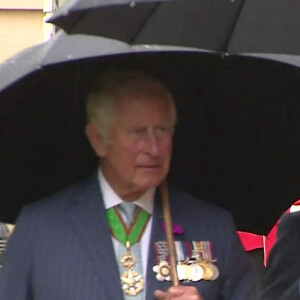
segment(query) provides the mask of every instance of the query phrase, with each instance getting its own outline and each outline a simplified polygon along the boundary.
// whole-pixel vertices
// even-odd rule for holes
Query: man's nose
[[[146,151],[151,155],[156,157],[159,156],[160,152],[159,142],[158,138],[155,133],[154,131],[149,131],[146,138]]]

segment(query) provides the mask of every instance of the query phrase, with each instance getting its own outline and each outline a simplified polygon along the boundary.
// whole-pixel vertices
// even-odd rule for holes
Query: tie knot
[[[121,213],[122,212],[125,218],[126,225],[129,226],[131,225],[134,220],[134,219],[136,215],[137,210],[137,206],[135,204],[127,202],[124,202],[120,204]]]

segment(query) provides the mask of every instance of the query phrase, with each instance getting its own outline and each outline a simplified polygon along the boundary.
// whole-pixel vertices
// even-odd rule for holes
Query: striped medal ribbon
[[[216,261],[213,255],[212,243],[209,241],[194,241],[190,242],[186,241],[175,241],[176,256],[178,264],[177,265],[177,271],[179,280],[188,281],[208,280],[209,281],[217,279],[219,275],[218,269],[215,263]],[[153,268],[153,272],[157,273],[156,278],[161,281],[165,280],[169,281],[171,280],[170,276],[169,255],[166,241],[159,241],[155,243],[156,259],[157,266],[156,264]]]

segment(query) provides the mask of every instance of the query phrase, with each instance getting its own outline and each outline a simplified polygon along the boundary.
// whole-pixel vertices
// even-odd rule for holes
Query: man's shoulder
[[[289,231],[294,229],[298,231],[300,227],[300,211],[295,211],[295,212],[284,214],[281,220],[280,226],[281,230],[289,230]]]
[[[221,216],[227,216],[231,218],[230,212],[226,209],[218,206],[212,203],[207,199],[200,197],[196,196],[193,194],[183,189],[176,186],[170,186],[169,193],[170,191],[171,205],[176,205],[176,207],[186,211],[208,215]]]
[[[93,189],[95,189],[99,186],[98,184],[96,174],[89,177],[76,183],[74,183],[60,190],[54,194],[49,195],[31,203],[27,205],[23,208],[22,212],[40,213],[44,212],[49,215],[52,212],[58,212],[62,211],[65,206],[71,201],[76,201],[84,199],[86,193],[91,193]]]

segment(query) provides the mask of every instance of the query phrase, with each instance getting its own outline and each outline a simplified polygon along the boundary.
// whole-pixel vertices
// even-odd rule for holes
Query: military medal
[[[148,222],[150,217],[149,213],[141,209],[140,208],[131,226],[128,228],[123,220],[121,215],[117,207],[114,207],[107,210],[107,215],[110,226],[113,236],[119,240],[126,247],[126,251],[125,255],[121,259],[121,264],[125,269],[120,276],[122,288],[125,294],[129,295],[134,296],[138,295],[144,288],[144,280],[142,275],[133,269],[136,264],[136,259],[131,253],[130,246],[140,241],[141,237]]]
[[[199,265],[203,268],[204,273],[203,276],[203,280],[207,280],[211,281],[217,279],[219,275],[219,271],[217,267],[214,263],[216,261],[213,257],[212,250],[211,242],[207,241],[193,241],[193,258],[195,259],[195,263]]]
[[[180,280],[189,280],[191,277],[192,272],[191,268],[192,267],[186,264],[179,264],[178,266],[177,264],[177,268],[178,278]]]
[[[127,241],[126,248],[126,254],[122,257],[121,262],[124,268],[128,268],[128,270],[124,271],[121,276],[121,280],[122,288],[126,295],[127,294],[133,296],[137,295],[139,293],[143,290],[144,286],[144,280],[142,277],[142,275],[132,269],[133,267],[136,263],[136,258],[131,255],[130,250],[130,243],[131,242]]]
[[[190,265],[192,266],[192,273],[191,280],[194,281],[201,281],[199,280],[204,279],[204,272],[203,268],[199,265],[195,264]]]
[[[153,271],[158,274],[156,276],[157,280],[162,281],[166,280],[167,281],[171,281],[170,273],[171,275],[170,267],[169,263],[166,261],[162,261],[159,263],[160,264],[153,267]]]
[[[178,263],[177,267],[178,279],[181,281],[192,281],[194,282],[202,280],[212,281],[218,278],[219,274],[218,268],[215,264],[216,260],[213,258],[211,242],[207,241],[193,241],[192,243],[181,241],[175,241],[176,254]],[[157,265],[153,267],[153,271],[157,273],[156,278],[161,281],[165,280],[170,282],[170,267],[168,261],[168,251],[166,241],[160,241],[155,243],[156,258],[158,263]]]
[[[2,260],[3,256],[6,246],[6,240],[4,239],[0,239],[0,269],[2,265]]]
[[[218,277],[219,273],[218,268],[213,264],[209,262],[205,261],[201,261],[196,263],[198,264],[202,267],[204,272],[203,277],[204,280],[208,280],[210,281],[214,280]]]

